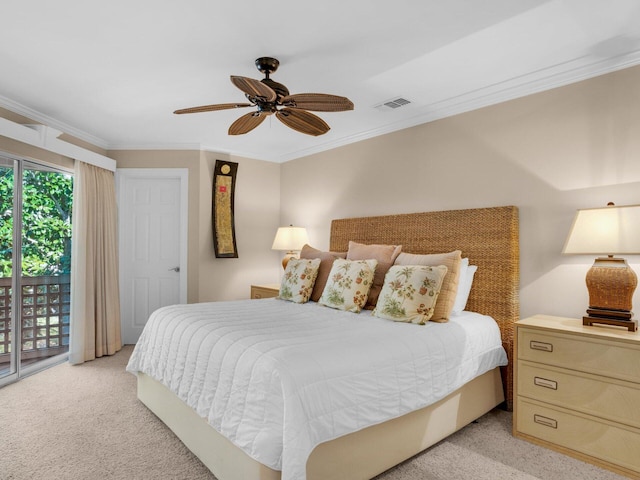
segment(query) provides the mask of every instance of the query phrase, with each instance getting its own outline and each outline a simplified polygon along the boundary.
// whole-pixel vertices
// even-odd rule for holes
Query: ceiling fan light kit
[[[174,114],[197,113],[255,106],[256,110],[242,116],[232,123],[228,130],[229,135],[239,135],[247,133],[259,126],[267,116],[274,114],[285,125],[301,133],[316,136],[326,133],[330,128],[326,122],[308,111],[335,112],[353,110],[354,105],[347,97],[318,93],[311,93],[291,94],[286,86],[271,79],[270,74],[276,71],[279,65],[279,60],[271,57],[260,57],[255,62],[258,71],[264,74],[265,78],[259,81],[251,78],[231,75],[230,79],[232,83],[243,92],[250,103],[231,103],[207,105],[176,110]]]

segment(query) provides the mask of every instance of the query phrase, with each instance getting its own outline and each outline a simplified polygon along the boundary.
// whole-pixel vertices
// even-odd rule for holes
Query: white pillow
[[[469,266],[469,259],[467,258],[463,258],[461,259],[460,270],[459,285],[460,287],[463,283],[466,276],[466,272]],[[461,290],[459,289],[456,291],[458,292]],[[458,298],[458,296],[456,296],[456,301]]]
[[[474,265],[468,265],[468,259],[462,259],[467,261],[466,266],[462,268],[461,275],[454,305],[452,312],[452,314],[459,314],[465,309],[472,285],[475,273],[478,267]]]
[[[456,290],[456,294],[453,307],[451,313],[456,315],[462,311],[457,309],[462,301],[464,287],[467,271],[469,264],[469,258],[462,258],[460,264],[460,271],[458,285]]]

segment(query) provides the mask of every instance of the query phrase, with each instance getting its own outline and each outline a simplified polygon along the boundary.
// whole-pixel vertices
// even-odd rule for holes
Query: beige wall
[[[562,256],[561,251],[576,209],[603,206],[610,200],[620,205],[640,203],[640,66],[590,80],[371,139],[282,164],[281,219],[308,227],[311,243],[320,248],[327,248],[331,218],[516,204],[520,209],[521,235],[521,314],[526,316],[537,312],[581,317],[588,301],[584,277],[593,260],[588,256]],[[634,256],[628,259],[637,272],[640,257]],[[633,302],[639,306],[640,295],[637,291]]]
[[[211,301],[249,298],[251,284],[278,282],[282,268],[279,261],[279,253],[271,250],[271,245],[279,223],[280,207],[280,165],[252,159],[203,152],[201,165],[200,202],[199,224],[201,228],[199,236],[199,258],[200,264],[199,301]],[[232,161],[238,163],[236,182],[234,215],[238,258],[215,259],[213,244],[213,230],[211,225],[212,211],[212,180],[216,159]]]
[[[249,297],[251,283],[269,283],[278,281],[280,270],[277,253],[269,250],[278,224],[280,204],[280,165],[256,160],[234,157],[228,155],[194,150],[184,151],[150,151],[132,150],[128,151],[110,151],[108,155],[116,160],[118,169],[125,168],[187,168],[189,176],[188,261],[188,299],[190,303],[208,301],[231,300]],[[236,237],[239,259],[215,259],[213,244],[213,235],[211,223],[211,203],[213,171],[216,159],[238,162],[235,198],[235,219]]]

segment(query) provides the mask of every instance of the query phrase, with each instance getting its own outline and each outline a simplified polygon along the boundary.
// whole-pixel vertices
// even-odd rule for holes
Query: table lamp
[[[598,257],[586,275],[586,283],[589,295],[589,307],[583,321],[584,325],[602,324],[623,326],[632,331],[637,331],[637,321],[633,320],[632,303],[633,295],[637,285],[637,277],[624,258],[615,257],[616,254],[640,254],[640,205],[619,206],[609,203],[607,207],[578,210],[563,250],[564,254],[587,254],[608,255]]]
[[[296,256],[296,252],[300,251],[305,244],[308,243],[308,236],[305,228],[301,227],[295,227],[291,225],[287,227],[279,227],[273,242],[272,249],[286,251],[285,256],[282,261],[283,268],[285,269],[290,259]]]

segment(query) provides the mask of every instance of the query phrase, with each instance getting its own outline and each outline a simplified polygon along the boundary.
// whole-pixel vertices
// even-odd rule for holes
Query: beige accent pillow
[[[278,297],[280,299],[290,301],[297,303],[305,303],[309,300],[317,275],[320,263],[320,259],[299,259],[291,258],[287,264],[281,284]]]
[[[411,265],[403,266],[395,265],[390,268],[385,277],[385,281],[376,306],[372,314],[378,317],[396,321],[414,323],[423,325],[432,317],[444,278],[447,272],[447,267],[442,265],[436,267]]]
[[[430,320],[436,322],[448,322],[453,309],[456,297],[458,287],[462,254],[460,249],[452,252],[439,254],[426,254],[426,255],[402,253],[398,256],[395,262],[396,265],[413,265],[434,266],[443,265],[447,267],[448,271],[444,278],[439,297],[435,307],[434,314]]]
[[[317,302],[320,298],[327,282],[333,263],[336,258],[346,259],[346,252],[328,252],[322,251],[305,244],[300,253],[300,259],[320,259],[320,264],[317,277],[313,289],[310,300]]]
[[[378,262],[374,259],[353,261],[344,259],[336,259],[333,264],[326,286],[318,303],[336,309],[359,313],[366,303],[369,291],[373,283],[374,273]]]
[[[378,263],[375,273],[372,287],[365,308],[370,309],[374,308],[383,285],[385,276],[387,272],[394,262],[402,250],[402,245],[380,245],[374,244],[368,245],[350,241],[346,258],[349,260],[356,260],[375,259]]]

